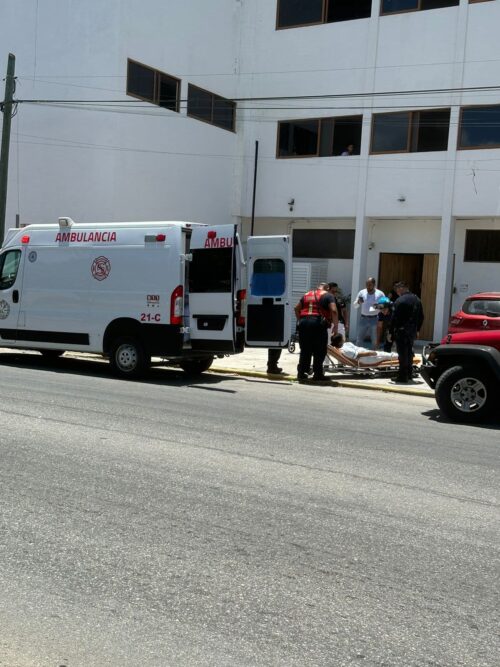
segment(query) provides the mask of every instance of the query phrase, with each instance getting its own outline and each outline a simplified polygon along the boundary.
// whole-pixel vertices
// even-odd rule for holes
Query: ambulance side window
[[[0,256],[0,290],[9,289],[15,282],[21,256],[21,250],[9,250]]]
[[[189,267],[189,291],[192,293],[223,293],[232,292],[232,274],[233,252],[233,248],[219,248],[215,249],[198,249],[192,250],[193,259]]]
[[[285,262],[281,259],[257,259],[253,266],[253,271],[251,283],[251,294],[254,296],[281,296],[285,291]]]

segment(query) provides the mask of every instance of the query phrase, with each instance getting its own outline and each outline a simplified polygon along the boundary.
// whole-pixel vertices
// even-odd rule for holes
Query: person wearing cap
[[[376,283],[375,278],[369,277],[366,282],[366,288],[361,290],[358,294],[354,303],[355,308],[361,308],[361,314],[357,334],[356,344],[361,347],[367,336],[370,338],[370,346],[373,350],[376,344],[378,313],[374,307],[380,298],[385,296],[384,292],[376,288]]]
[[[377,301],[376,308],[379,310],[377,318],[377,339],[376,348],[378,349],[382,346],[383,351],[388,352],[392,352],[392,337],[390,331],[390,325],[392,318],[392,303],[390,298],[384,296]]]
[[[413,345],[424,320],[424,315],[421,301],[416,295],[410,292],[408,284],[403,281],[396,283],[395,287],[398,294],[398,298],[393,305],[393,316],[391,322],[391,333],[396,345],[399,358],[399,374],[394,382],[405,384],[413,382],[412,378],[413,370]]]

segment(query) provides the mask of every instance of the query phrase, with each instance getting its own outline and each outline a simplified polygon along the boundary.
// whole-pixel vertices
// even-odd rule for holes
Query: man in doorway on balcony
[[[384,292],[376,288],[376,282],[373,277],[369,277],[366,282],[366,288],[361,290],[358,294],[354,303],[355,308],[361,308],[361,313],[356,342],[357,346],[362,347],[366,338],[370,337],[370,349],[376,349],[377,333],[378,310],[375,306],[380,298],[385,296]]]

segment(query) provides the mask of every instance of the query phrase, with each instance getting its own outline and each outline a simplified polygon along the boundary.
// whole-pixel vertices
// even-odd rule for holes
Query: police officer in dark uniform
[[[413,352],[413,344],[422,325],[424,320],[423,308],[420,299],[410,291],[408,286],[405,282],[401,281],[394,285],[399,298],[393,304],[393,315],[391,323],[391,330],[393,339],[396,343],[396,347],[399,359],[399,373],[395,381],[398,383],[407,383],[412,382]]]
[[[335,299],[332,293],[326,290],[326,283],[321,283],[316,290],[309,291],[302,297],[295,307],[295,311],[298,322],[300,353],[298,368],[298,381],[307,380],[312,356],[313,362],[313,381],[321,381],[326,379],[323,373],[323,362],[326,355],[328,340],[328,327],[333,324],[333,333],[336,334],[338,330],[338,314]]]

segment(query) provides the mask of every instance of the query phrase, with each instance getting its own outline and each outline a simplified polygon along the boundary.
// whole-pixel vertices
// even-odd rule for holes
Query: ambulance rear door
[[[289,236],[257,236],[247,238],[247,277],[248,275],[246,322],[246,345],[254,347],[286,347],[290,334],[291,324],[292,253],[291,248],[291,240]]]
[[[191,235],[189,252],[192,257],[188,264],[188,283],[189,337],[193,350],[230,353],[235,352],[235,318],[236,260],[235,256],[236,236],[236,225],[217,225],[194,227]]]

